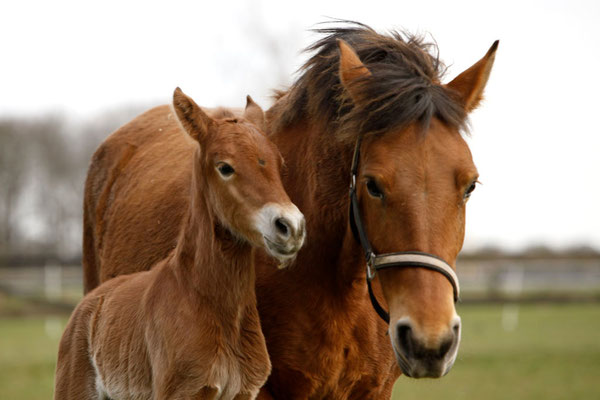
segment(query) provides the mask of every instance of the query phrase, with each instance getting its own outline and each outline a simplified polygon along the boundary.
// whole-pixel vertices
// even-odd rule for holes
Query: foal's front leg
[[[66,327],[60,342],[55,377],[55,383],[54,400],[101,399],[96,387],[96,372],[90,360],[90,356],[88,352],[89,345],[88,340],[88,333],[86,329],[93,307],[87,302],[82,302],[74,311]]]
[[[205,386],[195,395],[191,397],[190,396],[190,400],[212,400],[217,398],[219,394],[219,390],[215,387]]]
[[[189,394],[190,392],[187,394],[181,393],[181,391],[176,391],[169,393],[163,390],[162,393],[158,393],[154,398],[154,400],[213,400],[218,398],[219,394],[218,388],[209,386],[204,386],[197,392],[193,394]]]
[[[257,393],[238,393],[234,398],[234,400],[253,400],[257,398]]]

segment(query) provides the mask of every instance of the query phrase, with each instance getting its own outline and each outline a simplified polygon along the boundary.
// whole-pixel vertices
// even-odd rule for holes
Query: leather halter
[[[375,254],[368,239],[360,214],[356,190],[356,183],[358,168],[361,139],[359,136],[355,146],[351,172],[350,197],[350,224],[354,237],[361,245],[363,249],[366,262],[366,275],[369,295],[373,306],[375,310],[384,321],[389,324],[389,313],[383,309],[375,297],[372,290],[371,282],[378,270],[396,267],[400,268],[407,267],[417,267],[429,269],[440,273],[448,279],[453,288],[455,303],[459,300],[460,289],[457,275],[453,269],[446,261],[432,254],[414,251],[399,252],[380,254]]]

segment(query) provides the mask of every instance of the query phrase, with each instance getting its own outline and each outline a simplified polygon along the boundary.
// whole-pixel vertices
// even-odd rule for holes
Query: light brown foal
[[[55,386],[55,399],[254,399],[269,375],[271,367],[256,307],[253,247],[262,247],[284,265],[292,260],[304,242],[305,232],[304,217],[285,192],[280,179],[281,157],[277,149],[257,127],[264,124],[264,113],[249,97],[244,118],[212,119],[177,87],[172,101],[175,114],[195,151],[193,152],[189,194],[191,199],[175,249],[150,271],[120,276],[106,282],[85,296],[72,315],[60,343]],[[156,185],[166,184],[157,179]]]

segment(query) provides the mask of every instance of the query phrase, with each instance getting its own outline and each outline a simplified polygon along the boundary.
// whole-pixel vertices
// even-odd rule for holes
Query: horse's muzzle
[[[428,343],[418,332],[409,318],[403,318],[397,321],[392,328],[390,324],[391,337],[393,348],[399,365],[402,371],[406,376],[414,378],[438,378],[447,374],[453,365],[457,355],[460,340],[461,330],[461,323],[459,317],[455,317],[447,331],[441,334],[438,339],[433,343]]]

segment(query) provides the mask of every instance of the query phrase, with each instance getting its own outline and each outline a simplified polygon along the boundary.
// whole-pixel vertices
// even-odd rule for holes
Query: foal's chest
[[[116,352],[103,352],[105,347],[97,343],[91,356],[91,361],[96,373],[96,388],[99,394],[105,394],[114,399],[128,399],[135,400],[150,399],[152,396],[152,374],[150,364],[143,346],[143,342],[133,340],[129,341],[125,336],[119,344],[120,351]],[[111,344],[114,344],[116,339],[113,336]]]

